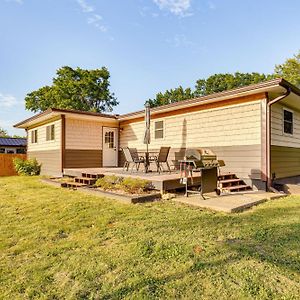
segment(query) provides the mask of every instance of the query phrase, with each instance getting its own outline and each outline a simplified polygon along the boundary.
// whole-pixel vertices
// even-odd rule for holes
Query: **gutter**
[[[276,103],[284,99],[289,96],[292,90],[290,86],[282,84],[281,86],[286,89],[286,92],[282,95],[279,96],[272,100],[267,102],[266,111],[266,150],[265,148],[266,154],[266,168],[267,190],[271,189],[272,182],[271,175],[271,106]]]

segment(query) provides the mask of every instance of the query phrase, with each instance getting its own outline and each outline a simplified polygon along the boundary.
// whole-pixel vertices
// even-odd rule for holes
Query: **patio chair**
[[[139,156],[136,148],[132,148],[126,147],[122,149],[125,157],[125,162],[123,168],[124,170],[125,168],[127,172],[129,170],[130,164],[133,164],[131,171],[132,172],[135,165],[137,171],[139,171],[139,168],[141,163],[145,163],[145,161],[144,157],[140,156],[142,157]]]
[[[158,173],[160,174],[160,171],[163,171],[162,165],[164,162],[167,166],[169,173],[171,173],[171,170],[168,161],[167,162],[168,157],[171,147],[161,147],[159,153],[157,157],[152,157],[150,160],[150,162],[155,162],[156,164]]]

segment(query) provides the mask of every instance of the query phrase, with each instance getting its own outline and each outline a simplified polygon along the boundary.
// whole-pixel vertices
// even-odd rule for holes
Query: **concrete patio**
[[[268,200],[271,200],[287,196],[284,194],[279,194],[264,192],[258,191],[260,192],[254,192],[231,194],[217,196],[214,194],[205,195],[205,200],[202,199],[200,195],[189,195],[189,197],[183,196],[178,196],[172,200],[176,202],[207,209],[229,213],[241,212],[242,211],[264,202]]]

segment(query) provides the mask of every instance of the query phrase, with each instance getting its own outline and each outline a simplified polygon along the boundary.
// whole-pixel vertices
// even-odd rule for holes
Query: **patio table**
[[[138,154],[140,154],[145,157],[145,173],[148,173],[149,171],[149,169],[151,158],[153,159],[155,157],[159,154],[159,151],[138,151]]]

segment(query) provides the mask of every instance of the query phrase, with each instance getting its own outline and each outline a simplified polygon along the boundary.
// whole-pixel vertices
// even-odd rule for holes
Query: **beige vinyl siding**
[[[28,130],[28,152],[33,151],[37,151],[54,150],[61,149],[61,119],[54,121]],[[53,140],[46,140],[46,127],[50,125],[54,125],[55,127],[55,139]],[[31,140],[31,132],[35,130],[37,130],[37,143],[32,143]]]
[[[93,150],[102,150],[102,126],[109,127],[118,127],[118,125],[113,125],[110,123],[101,122],[85,120],[80,120],[76,119],[66,118],[66,149],[70,149]]]
[[[285,108],[290,109],[280,103],[277,103],[272,106],[271,117],[271,173],[275,175],[277,179],[282,178],[300,175],[300,112],[296,110],[292,109],[293,113],[293,133],[292,135],[284,133],[283,126],[283,109]]]
[[[209,147],[215,151],[219,159],[224,159],[226,165],[224,172],[234,172],[242,178],[249,179],[261,179],[261,100],[256,101],[216,108],[173,116],[169,116],[162,119],[158,118],[151,121],[151,138],[150,149],[158,149],[162,146],[171,146],[170,160],[175,166],[178,159],[183,158],[185,148]],[[124,129],[121,131],[120,142],[121,147],[129,146],[141,149],[146,149],[143,143],[144,127],[144,121],[139,122],[121,125],[119,126]],[[154,121],[164,120],[164,139],[154,139]]]
[[[28,157],[37,159],[37,160],[41,165],[41,175],[61,176],[62,175],[61,164],[61,152],[60,148],[55,150],[29,151],[28,153]]]
[[[277,146],[290,147],[300,147],[300,112],[292,109],[293,113],[293,133],[292,135],[284,133],[283,128],[283,110],[285,106],[279,103],[275,103],[271,108],[271,145]],[[288,110],[290,108],[286,107]]]
[[[282,178],[300,175],[300,148],[289,147],[277,146],[272,145],[271,148],[271,174],[275,173],[275,176],[277,179]]]
[[[152,120],[151,125],[151,148],[157,148],[170,145],[175,148],[218,146],[247,145],[260,144],[261,140],[261,115],[260,100],[243,104],[217,108],[180,115],[165,117],[166,118]],[[120,138],[120,147],[127,146],[140,148],[143,147],[144,121],[124,125],[120,125],[123,129]],[[163,120],[165,130],[163,139],[154,139],[154,121]]]

